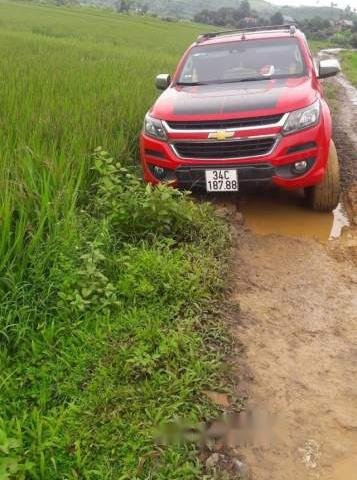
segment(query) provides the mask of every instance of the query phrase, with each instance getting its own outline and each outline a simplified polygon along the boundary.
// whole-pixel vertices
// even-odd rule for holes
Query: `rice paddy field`
[[[78,193],[78,186],[85,182],[88,171],[88,156],[97,146],[102,145],[126,164],[133,164],[136,160],[137,137],[145,112],[155,96],[153,81],[157,72],[171,71],[184,48],[195,38],[200,28],[189,25],[181,25],[112,14],[94,10],[79,11],[74,9],[39,7],[33,5],[0,2],[0,20],[1,56],[0,60],[1,148],[0,178],[2,187],[0,191],[1,225],[0,250],[2,260],[0,268],[12,266],[14,275],[21,275],[20,263],[26,262],[26,256],[43,236],[45,229],[55,230],[58,220],[70,215]],[[11,220],[15,209],[18,216],[15,230]],[[25,238],[27,247],[23,248]]]
[[[190,24],[176,24],[135,16],[122,16],[100,10],[44,6],[0,1],[0,438],[0,480],[114,479],[119,480],[176,480],[204,478],[195,444],[175,438],[168,442],[158,441],[157,432],[187,421],[191,426],[208,419],[216,412],[202,392],[220,379],[221,357],[228,344],[214,315],[223,290],[229,235],[226,225],[215,217],[209,205],[193,203],[187,195],[164,187],[153,190],[144,186],[138,176],[137,139],[145,113],[156,95],[152,80],[157,73],[172,71],[184,48],[195,38],[201,27]]]

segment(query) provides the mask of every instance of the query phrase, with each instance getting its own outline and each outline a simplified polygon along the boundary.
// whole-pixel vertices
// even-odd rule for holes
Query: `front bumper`
[[[170,138],[168,142],[159,141],[142,133],[140,139],[141,162],[145,181],[154,184],[164,181],[180,187],[191,188],[205,185],[205,170],[209,168],[234,168],[238,170],[238,175],[241,186],[252,184],[273,184],[288,189],[296,189],[312,186],[322,181],[326,168],[329,152],[330,139],[322,120],[318,126],[284,137],[278,130],[270,131],[245,132],[240,138],[252,138],[264,135],[275,135],[277,140],[272,150],[267,154],[254,157],[244,158],[216,159],[180,158],[174,147],[175,139]],[[294,163],[304,160],[308,163],[308,170],[300,175],[293,168]],[[155,166],[164,169],[165,174],[162,179],[155,174]]]

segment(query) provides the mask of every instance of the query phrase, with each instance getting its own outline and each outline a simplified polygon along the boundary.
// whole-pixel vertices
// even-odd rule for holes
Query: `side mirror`
[[[164,90],[168,88],[171,83],[171,76],[168,74],[161,74],[157,76],[155,82],[156,88],[160,90]]]
[[[319,74],[318,78],[321,79],[328,78],[336,75],[341,72],[341,67],[339,61],[335,59],[329,59],[325,60],[321,60],[319,63]]]

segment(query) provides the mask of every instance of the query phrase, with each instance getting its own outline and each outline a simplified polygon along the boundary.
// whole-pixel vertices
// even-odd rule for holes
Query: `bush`
[[[94,155],[94,165],[93,169],[97,175],[97,179],[95,183],[94,211],[96,215],[106,221],[116,243],[148,241],[162,237],[170,238],[173,243],[189,242],[209,234],[212,229],[212,223],[207,221],[207,206],[194,204],[189,198],[189,193],[180,191],[164,185],[154,187],[149,184],[145,185],[134,172],[116,162],[107,152],[101,149],[97,149]]]
[[[348,48],[351,45],[352,35],[351,31],[345,30],[347,31],[343,31],[335,33],[331,38],[331,42],[339,46]]]
[[[354,33],[351,38],[351,45],[353,48],[357,48],[357,33]]]

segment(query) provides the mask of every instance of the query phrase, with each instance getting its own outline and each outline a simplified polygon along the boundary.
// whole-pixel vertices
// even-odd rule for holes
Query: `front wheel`
[[[338,156],[334,142],[331,140],[327,167],[323,181],[315,186],[307,188],[305,190],[308,202],[312,209],[316,211],[327,212],[333,211],[338,205],[340,197],[340,172]]]

